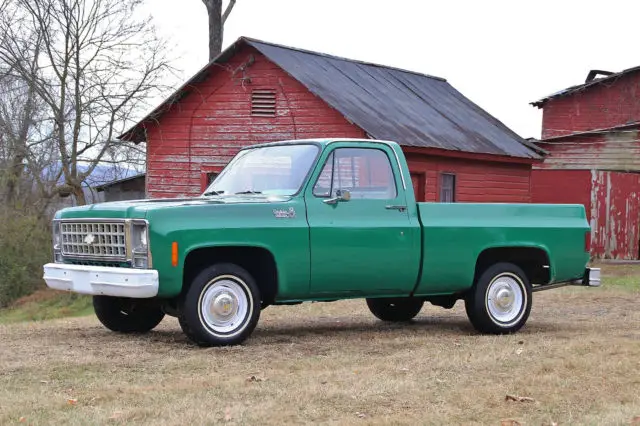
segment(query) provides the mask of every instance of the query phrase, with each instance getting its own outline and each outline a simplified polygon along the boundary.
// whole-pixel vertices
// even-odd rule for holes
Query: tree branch
[[[234,5],[235,7],[236,0],[230,0],[230,1],[227,7],[222,16],[222,22],[223,26],[225,24],[227,19],[231,13],[231,10],[232,12]]]

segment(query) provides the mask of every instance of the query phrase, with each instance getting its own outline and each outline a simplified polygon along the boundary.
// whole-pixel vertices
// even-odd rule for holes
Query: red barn
[[[640,143],[638,136],[640,128],[640,66],[617,73],[591,71],[584,84],[574,86],[532,103],[543,110],[542,139],[536,143],[548,153],[544,163],[536,164],[532,176],[532,202],[581,203],[586,207],[592,229],[591,250],[594,258],[639,259],[640,179]]]
[[[241,147],[251,144],[278,140],[337,137],[386,139],[397,141],[406,153],[418,199],[427,201],[530,202],[530,181],[532,164],[542,160],[537,149],[461,94],[444,79],[384,66],[346,59],[241,37],[202,69],[152,112],[119,138],[147,144],[146,192],[149,197],[197,196]]]

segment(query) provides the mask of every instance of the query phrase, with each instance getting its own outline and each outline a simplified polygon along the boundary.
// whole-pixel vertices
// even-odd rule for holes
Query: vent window
[[[274,117],[276,114],[276,94],[275,90],[266,90],[255,90],[252,92],[251,103],[251,115],[261,117]]]

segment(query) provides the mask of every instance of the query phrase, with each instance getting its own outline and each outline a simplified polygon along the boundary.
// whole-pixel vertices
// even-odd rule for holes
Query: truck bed
[[[452,290],[464,290],[472,285],[477,259],[483,251],[494,248],[523,247],[537,248],[546,251],[549,261],[551,282],[557,282],[580,278],[584,272],[584,267],[590,256],[585,249],[585,240],[590,229],[583,205],[547,204],[450,203],[417,203],[418,216],[422,226],[423,253],[421,278],[415,291],[416,295],[431,295],[448,293]]]

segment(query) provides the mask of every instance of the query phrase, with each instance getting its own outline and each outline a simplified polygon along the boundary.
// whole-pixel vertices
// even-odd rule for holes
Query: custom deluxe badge
[[[291,207],[288,209],[275,209],[274,208],[273,213],[276,218],[295,218],[296,216],[295,208]]]

